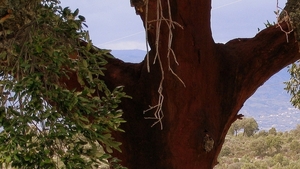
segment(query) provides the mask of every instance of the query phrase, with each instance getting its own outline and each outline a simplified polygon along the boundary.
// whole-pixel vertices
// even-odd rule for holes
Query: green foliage
[[[258,139],[254,140],[252,143],[251,141],[250,148],[254,153],[255,151],[255,155],[258,156],[263,156],[265,155],[268,148],[268,146],[266,142],[262,139]]]
[[[298,42],[300,39],[300,2],[297,0],[288,0],[286,4],[286,7],[284,9],[288,14],[292,25],[296,32],[297,37],[296,37]],[[285,13],[284,11],[282,15],[286,14]]]
[[[274,149],[275,149],[276,152],[279,152],[281,150],[283,142],[282,143],[281,137],[275,136],[273,136],[269,135],[271,136],[267,136],[265,141],[266,141],[267,144],[269,149],[270,149],[271,153],[273,148]]]
[[[277,133],[276,129],[273,127],[269,130],[269,134],[276,135]]]
[[[241,169],[257,169],[257,168],[254,164],[250,163],[246,163],[242,165]]]
[[[239,119],[238,121],[234,122],[231,126],[228,132],[229,134],[233,135],[237,135],[240,130],[243,129],[242,123]]]
[[[226,146],[227,147],[223,147],[220,153],[220,155],[221,157],[230,155],[231,153],[230,147]]]
[[[258,131],[258,125],[254,118],[245,118],[244,119],[235,121],[231,126],[228,133],[232,135],[235,134],[237,137],[238,132],[242,130],[243,130],[243,134],[249,137],[253,135],[254,135],[254,133]]]
[[[122,97],[127,97],[120,86],[110,92],[99,77],[104,75],[104,65],[108,62],[104,59],[110,56],[109,51],[94,48],[92,44],[87,31],[83,29],[85,18],[79,14],[78,9],[73,12],[68,8],[62,8],[57,0],[49,0],[17,1],[9,0],[0,2],[0,14],[6,11],[14,16],[0,23],[2,32],[9,32],[0,34],[0,68],[1,72],[0,91],[1,95],[0,102],[0,162],[6,166],[11,166],[17,168],[94,168],[107,163],[113,150],[121,151],[119,147],[121,143],[115,141],[111,135],[111,131],[123,131],[118,127],[125,122],[121,117],[123,112],[118,107]],[[116,159],[109,160],[115,168],[122,168]]]
[[[255,135],[253,134],[259,130],[258,125],[254,118],[247,118],[245,119],[244,120],[243,126],[244,130],[244,135],[248,136],[249,137]]]
[[[285,81],[286,86],[285,90],[292,96],[291,101],[292,105],[298,108],[300,108],[300,93],[299,89],[300,89],[299,85],[300,77],[299,61],[295,63],[294,63],[290,66],[288,70],[291,75],[290,81],[286,82]],[[286,17],[286,13],[288,13],[289,19],[293,27],[296,38],[298,42],[298,46],[300,47],[300,2],[297,0],[288,0],[284,9],[287,12],[282,12],[281,17]]]
[[[294,136],[299,137],[300,137],[300,125],[298,124],[296,128],[297,129],[295,129],[291,131]]]
[[[286,86],[285,90],[292,96],[291,101],[292,105],[296,107],[296,108],[300,108],[300,89],[299,85],[300,77],[299,61],[295,62],[297,63],[294,63],[290,66],[289,67],[288,71],[291,75],[290,81],[286,82],[285,81]],[[282,12],[281,17],[286,17],[286,16],[288,12],[289,19],[293,28],[296,39],[298,42],[298,46],[300,49],[300,2],[297,0],[288,0],[284,9],[287,12]]]
[[[297,107],[295,108],[300,108],[300,70],[299,61],[295,63],[293,63],[290,67],[289,65],[288,72],[290,73],[291,77],[289,81],[284,83],[286,84],[285,90],[291,95],[291,100],[290,100],[293,106]]]
[[[300,135],[298,135],[298,131],[300,131],[300,125],[298,125],[297,128],[288,132],[276,132],[276,135],[274,134],[275,128],[271,128],[271,129],[267,131],[263,130],[253,135],[253,137],[248,137],[247,135],[239,134],[236,136],[229,134],[226,137],[225,142],[219,156],[218,160],[219,164],[214,169],[220,169],[227,168],[231,169],[238,168],[253,168],[266,169],[270,168],[287,169],[294,169],[299,168],[300,160]],[[239,123],[240,123],[244,120],[240,120]]]
[[[300,145],[299,141],[292,141],[290,144],[290,149],[296,153],[298,153],[296,154],[300,153]]]
[[[264,130],[260,130],[257,134],[257,136],[260,136],[258,137],[263,136],[268,136],[269,133],[268,132]]]

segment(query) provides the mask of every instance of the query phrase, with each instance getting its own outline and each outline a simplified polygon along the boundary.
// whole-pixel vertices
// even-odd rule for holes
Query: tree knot
[[[203,147],[206,152],[210,152],[213,148],[214,144],[214,141],[212,137],[211,138],[209,134],[206,134],[203,140]]]

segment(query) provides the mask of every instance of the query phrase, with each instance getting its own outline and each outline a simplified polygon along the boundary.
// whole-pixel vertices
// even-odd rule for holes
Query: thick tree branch
[[[295,40],[294,34],[292,32],[288,37],[290,42],[287,42],[285,33],[282,32],[278,26],[272,26],[260,32],[253,38],[244,39],[240,38],[230,41],[224,45],[218,44],[217,47],[219,57],[222,67],[221,71],[222,82],[220,82],[220,93],[223,100],[223,107],[226,108],[223,113],[228,112],[228,118],[223,118],[227,120],[223,136],[225,138],[227,131],[232,123],[238,118],[237,113],[244,103],[257,89],[259,87],[273,75],[288,65],[296,61],[300,58],[300,54],[298,52],[298,44]],[[282,27],[287,29],[287,25],[282,23]]]
[[[190,155],[194,153],[198,154],[203,151],[199,147],[199,142],[195,142],[192,138],[194,134],[197,140],[201,139],[203,130],[213,137],[215,142],[214,159],[211,165],[215,164],[220,150],[227,132],[231,124],[239,117],[237,114],[243,104],[256,90],[260,86],[274,74],[289,64],[294,62],[299,58],[298,45],[295,41],[293,34],[289,35],[289,43],[287,43],[285,34],[278,27],[274,26],[266,29],[259,33],[254,38],[244,39],[236,39],[231,41],[226,44],[218,44],[213,47],[215,56],[211,55],[203,55],[194,57],[192,51],[187,56],[185,51],[181,51],[179,47],[175,47],[176,54],[180,56],[179,60],[180,65],[175,69],[188,85],[185,90],[176,79],[171,74],[167,74],[167,80],[164,86],[167,87],[165,94],[166,102],[164,105],[165,115],[164,124],[166,128],[162,131],[150,128],[151,122],[145,120],[142,111],[146,109],[148,105],[155,102],[155,96],[159,79],[159,72],[152,72],[148,73],[144,64],[145,61],[139,64],[130,64],[115,60],[110,60],[107,66],[106,79],[109,84],[114,86],[119,85],[125,85],[126,92],[134,98],[124,102],[123,107],[125,112],[124,117],[128,121],[124,126],[126,131],[130,131],[130,133],[122,134],[117,136],[124,144],[124,158],[128,160],[124,163],[132,163],[130,159],[142,158],[144,156],[150,156],[161,148],[169,141],[163,141],[162,137],[168,134],[175,144],[171,144],[170,153],[174,155],[182,150],[189,152],[191,161],[199,159]],[[137,156],[128,157],[127,145],[138,140],[144,143],[130,149],[143,149],[146,150]],[[175,166],[181,165],[175,162],[184,160],[184,159],[178,157],[173,160],[169,159],[164,165]],[[163,163],[162,157],[159,156],[151,160],[145,160],[151,163]],[[183,133],[179,129],[183,128],[189,133]],[[210,68],[210,74],[203,74],[203,72],[207,72]],[[196,59],[193,63],[189,62],[192,58]],[[207,160],[211,160],[212,156],[207,156]],[[161,144],[154,143],[161,139]],[[195,162],[194,166],[203,165]],[[205,57],[209,57],[210,61],[208,63]],[[196,58],[200,56],[200,63]],[[215,64],[214,69],[211,69],[212,65]],[[282,25],[285,29],[288,25]],[[180,138],[176,137],[180,132]],[[152,147],[149,150],[145,147]],[[155,56],[152,52],[150,56]],[[203,80],[198,81],[199,77]],[[157,69],[150,69],[156,71]]]
[[[241,38],[230,41],[226,44],[221,47],[226,49],[228,53],[223,56],[225,60],[221,59],[223,63],[225,63],[223,67],[224,71],[228,70],[228,67],[230,67],[230,76],[232,76],[236,82],[236,90],[243,93],[244,97],[248,97],[252,95],[259,86],[260,86],[273,75],[288,65],[300,59],[300,55],[298,52],[298,44],[295,39],[293,32],[288,36],[290,42],[287,42],[285,33],[282,32],[278,26],[273,26],[264,30],[257,34],[254,38],[246,39]],[[287,28],[287,24],[282,24],[282,28]]]

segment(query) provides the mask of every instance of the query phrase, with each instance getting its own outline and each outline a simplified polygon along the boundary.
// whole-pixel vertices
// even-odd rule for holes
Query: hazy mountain
[[[146,51],[140,50],[112,50],[112,55],[126,62],[137,63],[141,62],[144,58],[146,54]]]
[[[279,130],[284,131],[292,129],[296,127],[300,122],[300,111],[292,106],[290,102],[290,96],[284,89],[285,85],[282,83],[289,80],[290,76],[287,71],[287,67],[270,78],[265,84],[260,87],[252,97],[247,100],[240,112],[240,113],[245,115],[254,117],[259,124],[260,129],[268,129],[274,127]]]
[[[242,114],[249,117],[250,116],[255,118],[259,125],[260,129],[265,129],[267,130],[274,126],[277,130],[284,131],[290,130],[296,127],[299,122],[300,125],[300,111],[292,106],[289,101],[290,97],[284,89],[285,85],[282,82],[288,81],[290,77],[289,73],[287,71],[287,67],[276,74],[268,80],[265,84],[260,87],[252,97],[247,100],[240,112]],[[111,52],[115,57],[119,58],[127,62],[137,63],[143,60],[147,51],[139,50],[115,50]]]

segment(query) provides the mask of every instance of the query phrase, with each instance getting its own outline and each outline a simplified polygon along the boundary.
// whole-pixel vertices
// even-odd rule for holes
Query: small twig
[[[7,14],[4,16],[0,18],[0,24],[2,24],[8,19],[12,17],[12,11],[13,10],[9,9],[7,10]]]

